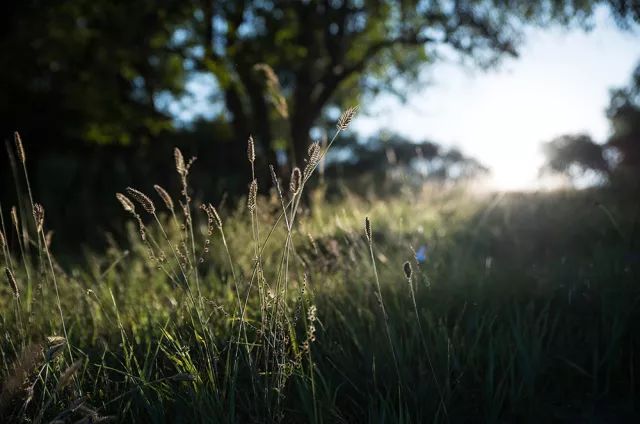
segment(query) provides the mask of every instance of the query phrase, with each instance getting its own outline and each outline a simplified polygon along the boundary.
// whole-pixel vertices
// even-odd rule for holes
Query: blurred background
[[[338,139],[315,184],[323,184],[327,196],[339,196],[344,186],[359,194],[390,195],[431,181],[437,184],[470,184],[480,190],[541,190],[571,187],[612,186],[623,196],[637,196],[640,167],[640,3],[635,0],[544,0],[523,2],[506,0],[432,1],[406,0],[186,1],[26,0],[5,2],[0,20],[0,132],[3,142],[12,147],[15,130],[19,132],[27,152],[27,162],[35,197],[44,204],[57,246],[100,245],[106,232],[118,232],[123,216],[113,194],[130,185],[149,192],[154,183],[178,191],[171,154],[173,146],[198,159],[192,173],[197,197],[230,204],[245,194],[251,174],[246,158],[246,140],[251,134],[256,142],[261,192],[269,190],[268,164],[276,164],[281,175],[288,175],[293,164],[302,165],[310,141],[326,142],[333,136],[336,120],[344,108],[360,105],[359,114],[349,131]],[[26,189],[13,175],[22,171],[4,145],[0,171],[0,202],[5,212]]]

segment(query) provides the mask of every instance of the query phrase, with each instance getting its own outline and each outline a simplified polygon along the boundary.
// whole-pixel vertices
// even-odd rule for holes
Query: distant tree
[[[610,165],[606,158],[605,150],[605,146],[594,142],[590,136],[585,134],[579,134],[577,135],[566,135],[558,137],[548,142],[543,145],[543,151],[546,158],[546,164],[541,171],[543,173],[555,173],[567,175],[574,181],[592,171],[597,173],[602,177],[607,177],[610,172]]]
[[[540,173],[553,173],[564,174],[574,180],[589,172],[594,172],[602,177],[610,178],[614,174],[620,175],[629,174],[636,176],[640,174],[640,62],[632,74],[630,85],[625,87],[613,89],[610,96],[610,102],[606,112],[611,127],[612,133],[608,140],[602,144],[597,143],[588,135],[583,134],[575,135],[564,135],[544,144],[543,149],[546,158],[546,162]]]
[[[633,72],[630,84],[626,87],[613,90],[611,94],[611,98],[607,113],[613,133],[607,142],[607,146],[615,150],[619,156],[619,167],[640,175],[640,62]]]
[[[352,135],[341,138],[328,157],[325,168],[328,175],[350,178],[364,176],[379,181],[393,179],[400,175],[402,182],[414,182],[419,185],[427,180],[456,181],[474,178],[488,172],[487,168],[474,159],[466,156],[456,149],[447,149],[431,141],[414,142],[396,134],[382,133],[366,139],[360,139]]]

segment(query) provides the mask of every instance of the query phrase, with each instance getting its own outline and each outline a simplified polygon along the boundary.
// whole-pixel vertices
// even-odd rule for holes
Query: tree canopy
[[[606,113],[611,129],[611,134],[609,138],[600,142],[595,142],[588,134],[564,135],[556,138],[543,145],[543,151],[546,158],[546,163],[540,171],[567,175],[574,181],[589,172],[594,172],[603,177],[610,178],[613,174],[623,177],[630,175],[635,179],[640,173],[640,62],[633,72],[630,82],[627,86],[611,90],[610,101]]]
[[[630,169],[635,169],[636,173],[640,173],[640,63],[638,63],[632,75],[630,84],[626,87],[616,89],[612,91],[611,96],[610,104],[607,110],[607,114],[612,128],[612,134],[607,142],[607,146],[614,149],[619,155],[620,162],[619,166]]]
[[[606,157],[605,150],[605,146],[597,143],[587,134],[577,134],[575,135],[564,135],[556,138],[544,144],[543,149],[547,162],[541,171],[544,173],[555,173],[564,174],[575,180],[583,176],[590,171],[594,171],[602,176],[607,176],[610,171],[610,165]]]
[[[0,38],[0,80],[4,101],[0,103],[5,138],[17,128],[43,143],[90,141],[100,143],[137,143],[152,140],[166,131],[175,131],[169,105],[187,94],[184,85],[198,73],[213,76],[216,90],[212,103],[221,105],[220,119],[229,124],[228,141],[243,142],[251,132],[268,159],[273,162],[276,148],[285,148],[300,163],[312,126],[335,106],[364,102],[377,93],[387,90],[402,95],[417,81],[423,67],[446,56],[460,56],[481,66],[490,66],[505,55],[516,55],[525,25],[573,24],[586,25],[597,4],[608,4],[622,26],[640,17],[637,3],[623,0],[540,0],[528,2],[497,0],[441,1],[407,0],[400,1],[378,0],[228,0],[115,2],[98,0],[72,0],[43,3],[37,0],[11,2],[3,14]]]
[[[0,90],[4,99],[0,104],[0,112],[3,117],[2,132],[5,138],[18,129],[28,138],[55,144],[63,141],[128,144],[149,140],[172,125],[170,117],[159,105],[159,98],[163,93],[178,96],[184,94],[184,81],[188,77],[182,53],[171,49],[175,33],[191,12],[183,7],[181,1],[163,1],[160,8],[155,1],[118,2],[82,0],[44,2],[33,0],[8,3],[0,21]]]
[[[329,175],[344,178],[356,178],[366,175],[368,179],[373,179],[379,182],[400,181],[400,185],[419,186],[426,180],[455,181],[470,179],[487,173],[488,169],[476,160],[466,156],[456,148],[445,148],[432,141],[426,140],[420,141],[410,140],[397,134],[383,132],[365,139],[359,139],[353,135],[341,138],[335,143],[328,157],[324,171]]]

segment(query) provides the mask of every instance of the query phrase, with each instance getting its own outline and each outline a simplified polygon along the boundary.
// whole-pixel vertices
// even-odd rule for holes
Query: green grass
[[[1,379],[0,414],[4,422],[72,422],[106,416],[117,422],[542,422],[635,422],[638,418],[636,370],[640,363],[640,273],[634,229],[637,224],[637,201],[608,189],[540,194],[474,195],[461,189],[425,188],[422,193],[402,194],[386,199],[367,199],[347,192],[341,201],[325,202],[321,187],[292,196],[285,184],[282,195],[260,196],[251,212],[243,203],[221,211],[222,229],[190,200],[193,235],[174,194],[177,220],[154,198],[158,222],[136,202],[148,243],[142,241],[136,219],[129,220],[127,242],[112,242],[107,251],[88,255],[84,263],[64,268],[47,258],[46,225],[38,232],[30,215],[30,201],[23,202],[18,232],[5,213],[3,232],[9,243],[0,260],[15,276],[21,296],[16,299],[8,283],[0,288]],[[413,252],[426,244],[426,260],[417,262]],[[371,219],[372,239],[365,237],[364,217]],[[402,268],[410,260],[414,272],[408,281]],[[66,343],[46,341],[49,336],[65,336]]]

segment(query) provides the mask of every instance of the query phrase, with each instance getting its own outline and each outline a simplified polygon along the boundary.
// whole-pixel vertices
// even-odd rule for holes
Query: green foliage
[[[631,230],[637,223],[637,203],[608,189],[542,194],[499,194],[480,198],[459,189],[449,191],[427,187],[420,193],[383,200],[367,200],[351,195],[337,203],[327,202],[320,192],[311,193],[309,206],[286,206],[291,195],[259,197],[249,211],[243,203],[219,211],[221,219],[192,211],[197,254],[205,260],[197,265],[197,281],[190,263],[191,245],[183,246],[185,228],[155,195],[152,208],[142,196],[135,206],[144,223],[144,240],[136,216],[128,227],[129,240],[87,257],[84,264],[65,269],[47,261],[45,229],[36,238],[26,212],[16,233],[10,218],[5,220],[1,265],[13,270],[21,296],[16,300],[9,285],[0,285],[1,377],[0,417],[10,421],[24,417],[46,421],[114,416],[118,421],[223,422],[432,422],[580,420],[633,421],[639,417],[628,405],[637,402],[638,334],[638,246]],[[283,318],[266,327],[279,304]],[[364,216],[369,217],[371,238],[365,237]],[[413,268],[409,279],[402,265],[408,259]],[[296,217],[292,228],[283,219],[283,200],[287,218]],[[140,206],[160,214],[157,221]],[[244,313],[237,300],[247,301]],[[177,169],[187,169],[180,158]]]
[[[301,164],[310,129],[330,107],[388,90],[402,96],[419,80],[423,67],[453,53],[479,65],[491,66],[505,55],[516,55],[525,25],[587,25],[597,4],[609,5],[623,27],[638,19],[638,11],[630,2],[542,0],[527,2],[484,1],[446,2],[365,0],[325,1],[149,1],[123,2],[72,0],[44,5],[31,0],[10,3],[3,14],[0,60],[2,135],[19,129],[32,138],[60,145],[64,142],[135,143],[153,140],[174,128],[168,106],[175,99],[186,99],[185,83],[202,74],[215,78],[215,103],[221,106],[235,142],[243,142],[251,132],[273,163],[275,142],[284,137],[291,144],[289,153]],[[253,68],[261,62],[271,66],[281,81],[283,96],[288,100],[291,112],[285,130],[280,130],[281,119],[267,102],[271,94],[263,76]]]
[[[583,134],[578,135],[567,135],[558,137],[551,141],[543,144],[543,151],[546,157],[547,163],[542,172],[554,172],[568,175],[575,180],[582,176],[589,171],[595,171],[601,174],[601,176],[607,176],[610,171],[610,166],[605,156],[605,148],[601,145],[593,141],[590,136]]]
[[[561,136],[547,143],[543,147],[546,158],[546,165],[541,169],[541,173],[550,172],[568,175],[574,182],[588,172],[594,172],[610,181],[612,177],[616,177],[616,182],[633,181],[640,171],[640,65],[638,65],[632,75],[630,84],[626,87],[615,89],[611,91],[609,106],[606,111],[612,133],[608,140],[604,143],[597,143],[587,134]]]
[[[0,81],[4,98],[0,111],[6,123],[3,128],[14,130],[22,128],[40,136],[47,134],[57,143],[81,140],[100,143],[138,143],[152,138],[172,126],[170,118],[157,98],[164,93],[183,94],[185,74],[183,58],[174,42],[176,29],[187,17],[188,11],[182,2],[164,2],[160,8],[154,1],[139,1],[120,4],[79,0],[65,2],[55,2],[45,6],[36,1],[14,2],[3,15],[4,35],[0,41]]]
[[[330,181],[336,180],[340,181],[349,180],[347,185],[352,186],[353,179],[360,177],[366,184],[376,180],[376,183],[396,182],[404,186],[419,187],[428,180],[459,182],[479,177],[489,171],[475,159],[466,156],[456,149],[447,149],[431,141],[413,142],[399,135],[382,132],[367,139],[362,139],[355,136],[346,136],[336,142],[323,169]],[[382,195],[387,192],[393,193],[397,191],[378,185],[377,194]]]
[[[613,148],[620,156],[620,166],[632,171],[636,174],[640,172],[640,63],[634,71],[632,75],[630,84],[626,87],[613,90],[611,94],[611,98],[609,107],[607,111],[607,115],[610,121],[613,133],[607,143],[608,146]]]

